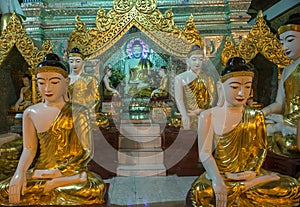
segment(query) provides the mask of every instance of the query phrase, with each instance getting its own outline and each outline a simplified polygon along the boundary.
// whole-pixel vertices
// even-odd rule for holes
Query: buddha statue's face
[[[159,76],[161,77],[165,76],[165,70],[164,69],[160,69],[159,72]]]
[[[225,99],[225,103],[229,106],[241,106],[245,105],[250,95],[252,83],[252,77],[250,76],[236,76],[238,77],[234,77],[230,78],[223,83],[222,86],[224,93]]]
[[[296,31],[287,31],[281,34],[280,35],[280,41],[283,47],[283,50],[286,56],[291,59],[294,60],[298,59],[300,56],[300,32]]]
[[[112,73],[112,72],[109,68],[106,73],[108,77],[111,77]]]
[[[37,74],[37,79],[39,91],[40,91],[42,96],[46,102],[53,103],[58,103],[56,102],[64,101],[63,97],[66,93],[69,81],[69,78],[66,78],[59,73],[55,72],[42,72]]]
[[[190,55],[192,56],[187,59],[187,63],[190,69],[193,70],[201,70],[202,64],[203,64],[204,56],[201,54],[193,54],[195,55]]]
[[[84,60],[80,57],[76,56],[72,56],[70,57],[69,58],[69,64],[71,69],[74,74],[79,74],[83,72],[84,66]]]
[[[23,84],[25,87],[31,86],[30,85],[30,81],[28,77],[24,77],[22,78]]]
[[[141,45],[137,44],[133,45],[132,49],[132,53],[134,58],[140,58],[142,56],[143,48]]]

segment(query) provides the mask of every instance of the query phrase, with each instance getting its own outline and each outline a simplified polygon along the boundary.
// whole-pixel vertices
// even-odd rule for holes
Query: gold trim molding
[[[227,36],[224,47],[222,51],[221,58],[222,64],[225,65],[228,59],[235,56],[242,57],[246,62],[250,62],[259,52],[266,58],[273,63],[276,64],[279,68],[283,68],[291,63],[291,60],[284,55],[281,44],[278,38],[271,31],[263,17],[262,11],[259,11],[256,22],[250,31],[246,38],[243,38],[237,47]]]
[[[29,35],[27,34],[25,29],[22,25],[18,17],[13,13],[5,30],[1,33],[0,40],[0,66],[3,61],[7,56],[13,47],[15,45],[18,50],[29,66],[28,70],[32,76],[32,88],[33,94],[37,94],[32,98],[32,102],[35,103],[37,102],[37,95],[38,97],[35,77],[36,73],[36,67],[38,63],[42,61],[44,56],[48,53],[52,52],[52,46],[50,41],[45,41],[42,47],[42,51],[35,47],[33,42]]]
[[[98,10],[95,23],[96,23],[96,27],[89,30],[86,29],[86,25],[81,21],[79,16],[75,16],[75,28],[70,35],[68,44],[69,50],[74,47],[78,47],[88,59],[96,57],[103,53],[112,46],[126,34],[131,27],[135,26],[154,42],[167,52],[175,56],[181,57],[185,57],[193,44],[196,44],[202,46],[200,34],[196,28],[192,14],[186,22],[183,30],[174,25],[174,15],[171,9],[167,10],[164,15],[157,9],[157,0],[150,0],[146,1],[142,0],[114,0],[112,9],[108,13],[100,6]]]

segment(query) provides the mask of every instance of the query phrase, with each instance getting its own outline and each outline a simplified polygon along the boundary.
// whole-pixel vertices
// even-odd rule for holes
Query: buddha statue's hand
[[[32,104],[31,101],[25,101],[23,102],[24,108],[26,108]]]
[[[17,111],[19,110],[19,104],[15,104],[14,108],[16,112]]]
[[[282,123],[284,122],[283,115],[279,114],[271,114],[267,116],[266,117],[266,123]]]
[[[251,180],[255,178],[256,177],[256,173],[253,171],[244,171],[246,172],[233,173],[227,172],[225,173],[225,177],[232,180]]]
[[[199,115],[203,110],[204,109],[196,109],[194,110],[189,110],[187,111],[187,115],[191,117],[195,117]]]
[[[43,179],[54,178],[61,177],[62,175],[59,169],[47,169],[45,170],[35,170],[32,176],[33,179]]]
[[[77,184],[84,183],[87,181],[87,176],[86,172],[81,172],[83,173],[72,175],[74,176],[65,176],[54,178],[46,182],[44,189],[44,193],[48,192],[58,187],[66,186],[71,185]]]
[[[245,190],[247,190],[252,187],[256,186],[256,185],[269,182],[277,180],[281,179],[280,178],[280,177],[274,173],[269,174],[255,177],[254,179],[245,181],[244,183],[245,185]]]
[[[216,207],[226,207],[227,205],[227,191],[225,183],[222,178],[221,179],[213,180],[212,183],[212,188],[213,186],[216,202]]]
[[[297,134],[297,128],[296,127],[288,126],[284,126],[282,129],[282,135],[285,136],[289,135],[293,135]]]
[[[190,129],[190,120],[189,116],[182,116],[181,119],[183,129],[188,130]]]
[[[9,184],[9,202],[13,204],[16,204],[20,202],[20,198],[21,194],[24,195],[25,193],[27,182],[26,178],[26,174],[25,172],[21,173],[18,173],[18,171],[16,171]]]
[[[281,132],[283,136],[292,135],[298,134],[297,133],[297,128],[292,126],[286,125],[286,124],[282,122],[279,122],[275,124],[269,124],[266,129],[267,131],[268,136],[269,136],[276,132]]]

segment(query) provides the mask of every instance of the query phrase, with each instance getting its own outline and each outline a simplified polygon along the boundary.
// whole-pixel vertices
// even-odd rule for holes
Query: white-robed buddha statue
[[[175,96],[175,100],[179,111],[181,115],[182,125],[183,129],[197,129],[197,118],[200,112],[213,106],[215,106],[217,99],[217,94],[215,86],[216,82],[219,79],[218,74],[215,68],[208,58],[205,57],[203,49],[196,45],[191,48],[191,49],[187,57],[186,62],[188,66],[188,70],[182,73],[178,74],[175,78],[174,88]]]

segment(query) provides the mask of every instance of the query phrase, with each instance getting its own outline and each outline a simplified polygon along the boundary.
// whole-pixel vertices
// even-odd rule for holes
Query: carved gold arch
[[[259,52],[266,58],[270,61],[275,64],[280,68],[284,68],[286,66],[291,63],[291,60],[286,57],[283,52],[281,44],[278,38],[271,31],[263,17],[262,11],[260,11],[257,16],[257,20],[252,28],[246,38],[242,39],[239,45],[237,46],[227,37],[224,47],[222,51],[221,58],[222,64],[225,65],[228,59],[235,56],[241,57],[247,61],[245,62],[250,62]]]
[[[43,49],[41,51],[36,47],[35,47],[33,42],[29,35],[27,34],[15,12],[11,17],[7,26],[5,30],[1,33],[0,40],[0,66],[3,61],[7,56],[13,47],[13,46],[17,46],[16,47],[29,66],[28,70],[32,76],[32,87],[33,93],[32,102],[35,103],[37,102],[37,93],[35,76],[36,74],[36,65],[41,62],[44,56],[48,53],[52,52],[52,46],[50,41],[46,41],[43,45]]]
[[[167,10],[163,16],[157,8],[157,0],[115,0],[113,3],[113,8],[107,13],[100,5],[96,18],[96,27],[86,31],[86,25],[80,20],[79,16],[76,16],[75,28],[69,36],[69,50],[76,46],[89,58],[95,57],[103,53],[112,46],[133,26],[135,26],[148,36],[153,41],[163,49],[173,55],[180,57],[186,57],[187,52],[190,50],[191,45],[196,44],[202,47],[200,34],[196,28],[194,22],[193,16],[192,14],[185,24],[184,29],[180,29],[174,25],[173,13],[171,9]]]

